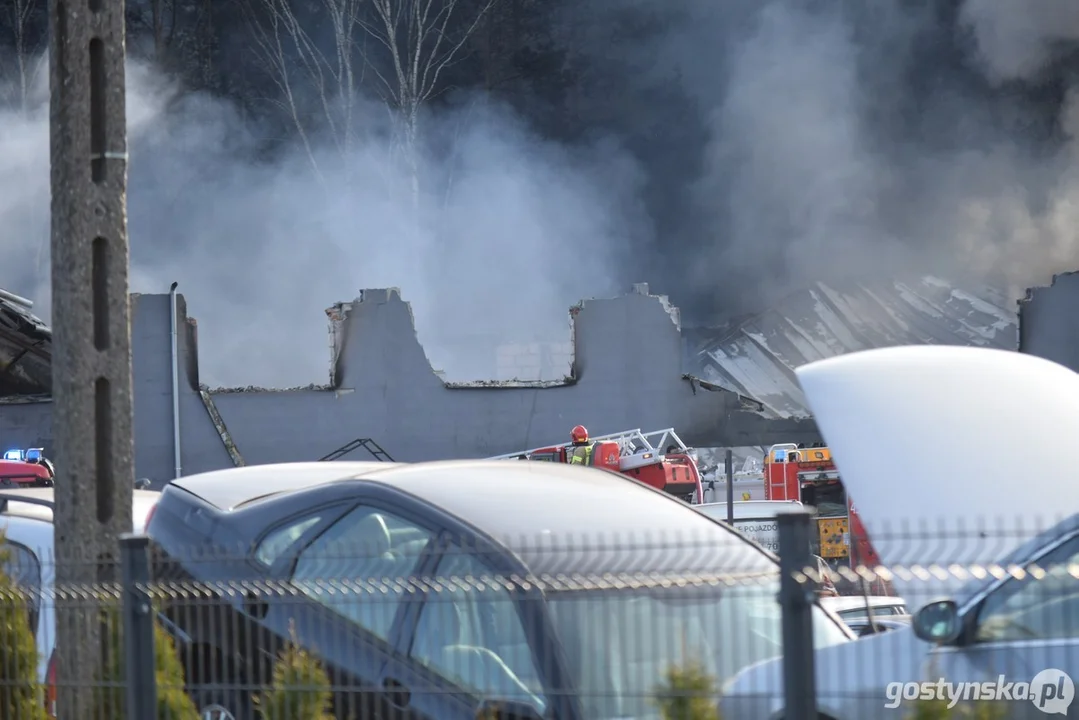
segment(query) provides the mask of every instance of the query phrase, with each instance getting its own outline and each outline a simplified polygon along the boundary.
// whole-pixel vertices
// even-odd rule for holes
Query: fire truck
[[[594,444],[591,464],[596,467],[618,472],[693,504],[700,504],[703,499],[703,490],[695,451],[685,445],[672,428],[645,433],[638,429],[591,438]],[[513,459],[568,463],[572,453],[572,443],[565,443],[497,456],[491,459]]]
[[[814,551],[834,565],[847,564],[852,568],[859,566],[875,567],[880,564],[879,557],[869,541],[868,535],[840,479],[839,473],[829,448],[820,445],[804,447],[791,443],[772,445],[764,459],[764,497],[769,500],[796,500],[817,510],[819,549]]]
[[[33,487],[52,487],[54,483],[54,469],[52,463],[44,457],[43,448],[33,448],[29,449],[14,449],[5,451],[0,462],[0,486]]]

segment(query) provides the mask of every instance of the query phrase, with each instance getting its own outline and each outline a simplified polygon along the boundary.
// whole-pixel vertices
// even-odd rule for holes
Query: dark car
[[[268,683],[275,658],[290,636],[324,663],[335,689],[334,710],[339,718],[471,719],[491,705],[502,709],[484,717],[578,720],[660,717],[652,693],[672,663],[685,662],[691,652],[720,683],[747,665],[781,654],[777,563],[759,547],[672,497],[628,478],[599,470],[546,463],[455,461],[407,465],[386,463],[318,463],[254,466],[176,479],[165,488],[147,531],[153,540],[155,578],[174,590],[164,610],[186,662],[189,688],[205,718],[247,718],[252,714],[252,695]],[[853,639],[848,630],[817,607],[816,640],[820,647]],[[717,568],[726,568],[746,581],[733,585],[717,580]]]

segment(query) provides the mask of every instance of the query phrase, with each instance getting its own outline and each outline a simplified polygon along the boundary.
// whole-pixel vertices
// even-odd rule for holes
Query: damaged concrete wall
[[[1071,272],[1054,276],[1049,286],[1028,289],[1026,296],[1019,303],[1019,351],[1053,361],[1079,372],[1079,313],[1075,312],[1079,305],[1079,273]]]
[[[0,442],[3,446],[0,450],[34,448],[44,448],[47,456],[52,453],[52,435],[51,424],[52,402],[46,398],[37,399],[6,399],[0,402]]]
[[[686,442],[699,447],[818,440],[811,420],[765,420],[743,397],[682,375],[683,349],[677,309],[639,285],[634,293],[620,298],[586,300],[573,310],[573,372],[569,383],[488,382],[446,385],[433,370],[415,333],[410,307],[395,289],[366,290],[353,302],[330,308],[332,355],[335,359],[332,388],[288,390],[199,390],[197,325],[187,314],[183,296],[178,296],[182,473],[187,474],[235,465],[316,459],[357,438],[374,438],[394,459],[408,461],[497,455],[562,441],[572,426],[582,422],[598,435],[638,427],[648,431],[674,426]],[[161,484],[174,476],[169,295],[133,295],[133,350],[136,415],[136,472]],[[48,445],[50,403],[0,408],[0,432],[24,445]]]
[[[132,295],[132,333],[135,416],[135,460],[137,477],[148,477],[160,484],[176,476],[173,433],[170,295]],[[195,320],[187,318],[186,303],[182,295],[177,295],[178,313],[178,354],[180,375],[181,472],[185,475],[230,466],[231,462],[198,392],[196,327]]]
[[[532,342],[506,344],[498,346],[495,352],[495,362],[492,379],[501,381],[527,379],[552,380],[564,377],[571,371],[574,351],[572,342],[559,343],[547,342]]]
[[[581,422],[598,434],[640,427],[646,430],[675,426],[687,442],[703,446],[731,436],[724,431],[752,414],[741,410],[737,394],[707,390],[682,378],[682,343],[676,315],[659,297],[637,293],[618,298],[585,301],[576,309],[574,375],[571,384],[493,382],[446,385],[433,371],[414,330],[410,308],[395,289],[366,290],[348,310],[345,346],[338,355],[337,387],[331,390],[214,392],[215,401],[247,461],[261,463],[317,458],[356,438],[371,437],[396,459],[414,461],[452,457],[478,457],[501,454],[563,440],[572,426]],[[791,421],[775,433],[787,440],[790,433],[813,434],[812,423]],[[762,418],[756,429],[769,430]]]

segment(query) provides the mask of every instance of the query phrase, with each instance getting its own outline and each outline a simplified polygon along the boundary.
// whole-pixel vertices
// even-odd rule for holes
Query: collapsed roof
[[[857,284],[840,288],[819,283],[792,295],[762,313],[734,319],[719,327],[683,329],[691,369],[705,380],[763,402],[767,414],[777,417],[808,417],[810,413],[792,370],[807,362],[857,350],[901,344],[952,344],[1017,349],[1018,319],[1004,293],[991,287],[958,288],[939,278],[927,276],[913,282]],[[0,397],[49,395],[51,389],[51,329],[32,313],[31,301],[0,289]]]
[[[31,313],[33,302],[0,289],[0,398],[49,395],[51,391],[51,346],[52,338],[51,329],[40,319]]]
[[[761,401],[769,415],[790,418],[811,416],[793,369],[812,361],[859,350],[909,344],[949,344],[1016,350],[1018,346],[1018,320],[1013,301],[1009,302],[1003,292],[990,287],[970,287],[961,289],[939,278],[928,275],[912,282],[856,283],[838,288],[819,283],[791,295],[764,312],[734,319],[720,327],[684,331],[690,363],[703,379]]]

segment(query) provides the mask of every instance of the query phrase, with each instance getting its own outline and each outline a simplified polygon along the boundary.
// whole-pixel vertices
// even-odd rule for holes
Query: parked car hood
[[[919,346],[866,351],[809,364],[796,371],[819,428],[834,455],[843,480],[884,564],[1021,564],[1055,538],[1079,528],[1079,483],[1065,482],[1048,470],[1048,459],[1064,456],[1079,431],[1079,376],[1060,365],[1020,353],[972,348]],[[815,651],[818,707],[820,712],[843,718],[902,716],[908,709],[885,710],[884,688],[891,682],[922,681],[928,676],[931,645],[918,639],[909,626]],[[721,706],[724,719],[775,718],[783,707],[782,660],[772,660],[745,669],[726,685]],[[962,607],[992,578],[959,583],[923,579],[906,582],[897,576],[895,586],[913,612],[927,595],[954,594]]]
[[[837,462],[844,483],[884,564],[997,562],[1016,547],[1079,508],[1079,483],[1066,482],[1049,470],[1053,458],[1067,459],[1079,431],[1079,374],[1044,359],[1009,351],[947,346],[913,346],[864,351],[808,364],[796,371],[814,417]]]

